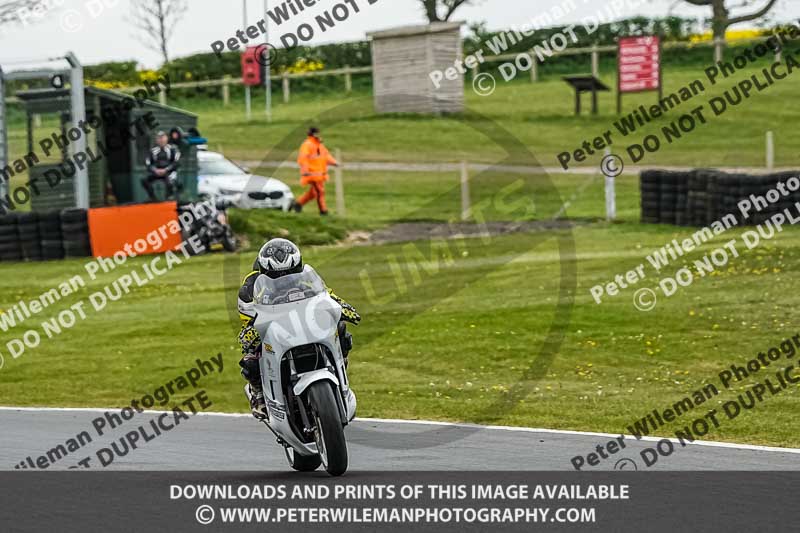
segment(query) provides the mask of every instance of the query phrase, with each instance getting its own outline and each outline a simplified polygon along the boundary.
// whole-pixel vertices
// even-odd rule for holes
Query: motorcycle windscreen
[[[262,274],[257,278],[254,287],[254,303],[258,305],[278,305],[296,302],[312,298],[317,295],[326,292],[326,287],[322,279],[311,266],[305,264],[303,272],[291,274],[274,279]]]
[[[317,273],[307,265],[302,273],[290,275],[275,279],[262,275],[257,279],[254,288],[254,296],[258,322],[268,322],[266,337],[276,350],[280,347],[286,349],[307,344],[326,341],[336,334],[336,329],[341,313],[341,308],[328,294],[324,283]]]

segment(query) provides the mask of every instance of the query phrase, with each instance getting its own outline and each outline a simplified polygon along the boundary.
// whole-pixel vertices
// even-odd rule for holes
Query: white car
[[[276,179],[251,174],[219,153],[201,150],[197,152],[198,160],[198,192],[201,196],[212,197],[229,201],[235,207],[245,209],[255,209],[259,208],[289,210],[294,200],[294,195],[286,184]]]

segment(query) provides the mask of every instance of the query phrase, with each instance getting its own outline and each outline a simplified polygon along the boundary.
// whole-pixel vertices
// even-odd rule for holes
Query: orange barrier
[[[162,226],[176,228],[171,222],[178,224],[177,202],[162,202],[116,207],[95,208],[88,211],[88,223],[93,257],[111,257],[116,253],[124,250],[124,246],[138,244],[135,254],[156,254],[176,249],[182,242],[181,233],[173,234],[167,229],[159,231]],[[158,233],[158,238],[151,238],[149,243],[146,236],[153,232]],[[146,248],[141,242],[136,241],[144,241]]]

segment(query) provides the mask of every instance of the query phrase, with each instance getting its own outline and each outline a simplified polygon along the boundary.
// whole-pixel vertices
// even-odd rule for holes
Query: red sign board
[[[243,85],[258,86],[262,84],[262,69],[259,54],[265,46],[260,46],[248,47],[241,56],[242,75]]]
[[[619,39],[618,60],[619,92],[638,92],[659,89],[661,85],[660,44],[659,36],[646,36],[644,37],[625,37]]]

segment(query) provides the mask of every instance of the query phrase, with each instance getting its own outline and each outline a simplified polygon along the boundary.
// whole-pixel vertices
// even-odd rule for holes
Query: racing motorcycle
[[[342,311],[341,306],[329,296],[325,283],[311,266],[306,265],[302,272],[273,279],[261,274],[257,279],[254,288],[255,327],[262,340],[262,356],[259,362],[269,419],[263,421],[284,448],[289,465],[297,471],[314,471],[321,465],[331,476],[339,476],[348,469],[348,454],[344,428],[355,417],[356,397],[349,385],[338,326]],[[249,386],[244,387],[249,400]]]
[[[237,247],[237,240],[229,222],[226,209],[231,205],[223,200],[217,199],[203,202],[204,209],[191,211],[195,216],[190,233],[197,235],[206,249],[210,251],[222,249],[229,252],[235,252]]]

